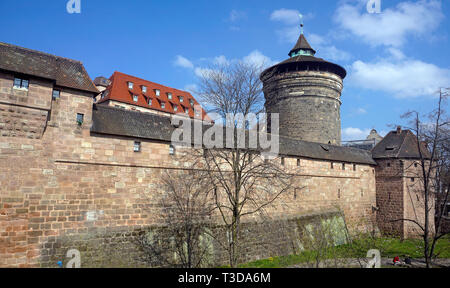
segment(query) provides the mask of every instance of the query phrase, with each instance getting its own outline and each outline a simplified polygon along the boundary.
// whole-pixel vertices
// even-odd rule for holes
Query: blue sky
[[[179,89],[189,89],[197,83],[199,71],[215,61],[239,59],[272,63],[286,59],[299,34],[298,12],[305,14],[305,34],[311,45],[318,51],[317,56],[342,65],[348,72],[342,97],[342,124],[344,140],[361,138],[374,128],[383,133],[390,130],[387,124],[405,124],[400,115],[409,110],[430,111],[436,101],[434,92],[441,86],[450,87],[449,26],[450,1],[426,0],[405,1],[381,0],[381,14],[368,14],[365,0],[330,1],[326,0],[310,1],[243,1],[173,1],[145,1],[81,0],[81,14],[69,14],[66,10],[67,0],[32,1],[28,0],[0,0],[0,41],[46,52],[82,61],[92,78],[102,75],[108,77],[116,70]]]

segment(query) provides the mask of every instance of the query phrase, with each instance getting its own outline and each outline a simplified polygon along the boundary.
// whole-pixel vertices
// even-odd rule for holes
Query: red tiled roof
[[[185,107],[189,108],[189,116],[194,119],[194,108],[196,106],[202,107],[192,95],[188,92],[172,88],[155,83],[116,71],[110,78],[111,83],[107,90],[108,92],[106,96],[97,103],[101,103],[110,100],[116,101],[145,108],[173,114],[179,113],[184,115],[184,111],[179,110],[181,107]],[[202,120],[211,121],[206,112],[201,108]],[[128,82],[133,82],[133,89],[128,89]],[[133,102],[133,96],[138,96],[138,102]],[[142,86],[147,87],[147,91],[145,94],[142,90]],[[172,93],[172,99],[168,100],[168,93]],[[178,105],[178,111],[174,112],[174,105]],[[160,96],[156,96],[156,90],[160,90]],[[180,103],[179,96],[182,96],[184,101]],[[152,105],[147,104],[149,99],[152,99]],[[162,102],[165,102],[165,108],[160,107]],[[193,100],[194,106],[193,108],[190,104],[190,100]]]

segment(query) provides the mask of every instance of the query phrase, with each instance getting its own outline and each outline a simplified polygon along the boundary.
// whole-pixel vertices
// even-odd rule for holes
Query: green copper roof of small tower
[[[314,56],[316,52],[310,45],[306,39],[303,33],[302,33],[293,49],[289,52],[289,56],[291,57],[302,56]]]

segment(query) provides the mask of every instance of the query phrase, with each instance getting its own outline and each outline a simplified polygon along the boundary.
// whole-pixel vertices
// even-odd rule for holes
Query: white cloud
[[[370,133],[371,129],[363,129],[357,128],[349,127],[342,130],[342,139],[343,141],[362,140],[366,139],[367,137]]]
[[[334,45],[330,45],[329,40],[319,35],[315,34],[309,34],[307,38],[312,47],[317,51],[317,55],[328,60],[335,61],[346,61],[351,58],[351,54],[345,51],[338,49]]]
[[[227,65],[229,62],[225,56],[224,55],[220,55],[220,56],[215,57],[213,61],[214,64],[219,65]]]
[[[211,69],[206,68],[196,67],[194,70],[196,76],[199,77],[203,77],[208,78],[208,74],[209,76],[212,71]]]
[[[439,88],[448,86],[450,82],[450,70],[440,68],[433,64],[426,63],[418,60],[411,60],[391,61],[381,60],[380,62],[368,63],[361,61],[354,62],[351,69],[350,78],[351,84],[371,90],[382,91],[393,94],[399,98],[403,98],[425,96],[433,95]]]
[[[341,5],[337,10],[335,16],[335,21],[339,23],[340,27],[356,36],[372,46],[377,46],[382,45],[398,47],[402,46],[406,41],[406,37],[410,35],[421,36],[428,34],[438,27],[444,17],[441,9],[441,5],[440,1],[432,0],[421,0],[416,2],[401,2],[395,8],[385,9],[379,14],[371,14],[366,11],[365,5],[354,6],[347,4]]]
[[[230,12],[229,21],[231,22],[235,22],[241,19],[247,18],[246,17],[246,13],[242,11],[237,10],[233,10]]]
[[[296,42],[300,34],[300,16],[299,18],[300,13],[298,10],[286,9],[283,8],[273,11],[270,16],[270,20],[280,22],[285,26],[276,31],[277,34],[282,42],[292,43]],[[309,14],[303,15],[303,19],[306,20],[314,18],[314,15],[311,13],[307,13]]]
[[[367,110],[363,108],[361,108],[361,107],[357,109],[356,112],[358,115],[362,115],[367,114]]]
[[[198,92],[198,86],[195,84],[189,84],[185,86],[184,89],[186,91],[190,92],[191,94],[195,94],[196,92],[197,90]]]
[[[191,61],[184,57],[180,55],[177,55],[173,65],[185,68],[193,69],[194,67],[193,63]]]
[[[248,55],[243,58],[243,61],[246,63],[252,64],[257,66],[260,67],[269,67],[278,63],[272,60],[267,56],[263,55],[260,51],[256,50],[254,50]]]
[[[283,22],[284,24],[289,25],[299,24],[300,20],[299,14],[301,13],[298,10],[286,9],[283,8],[278,10],[273,11],[270,17],[270,20],[275,21]]]

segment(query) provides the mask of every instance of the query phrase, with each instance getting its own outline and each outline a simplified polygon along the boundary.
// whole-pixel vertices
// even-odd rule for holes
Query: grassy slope
[[[402,241],[398,239],[386,238],[380,238],[368,244],[375,246],[372,248],[378,248],[381,252],[383,257],[393,258],[393,257],[398,256],[402,257],[407,256],[414,258],[423,258],[423,245],[421,240],[406,240]],[[275,257],[256,261],[240,265],[241,268],[282,268],[309,261],[315,253],[310,251],[305,251],[298,255],[294,255]],[[368,250],[367,247],[368,243],[359,242],[355,241],[353,245],[348,244],[333,248],[328,251],[329,259],[334,255],[339,255],[339,257],[351,258],[364,257]],[[450,258],[450,237],[442,239],[437,243],[436,252],[439,258]]]

